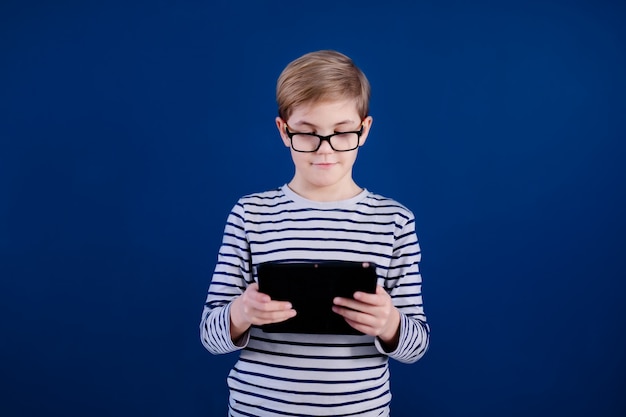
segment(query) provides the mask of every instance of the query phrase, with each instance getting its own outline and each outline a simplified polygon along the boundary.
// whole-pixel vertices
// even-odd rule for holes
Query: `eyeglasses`
[[[363,122],[361,128],[357,131],[337,132],[330,135],[324,136],[313,133],[295,132],[291,132],[286,124],[285,127],[286,133],[290,139],[292,150],[299,152],[316,152],[320,148],[323,141],[328,141],[329,145],[334,151],[341,152],[351,151],[359,147],[360,140],[363,130]]]

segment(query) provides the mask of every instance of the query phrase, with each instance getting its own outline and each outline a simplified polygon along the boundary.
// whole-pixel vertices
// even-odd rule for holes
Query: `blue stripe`
[[[275,402],[283,404],[288,404],[292,406],[301,406],[310,407],[312,406],[324,408],[332,408],[345,406],[353,404],[363,403],[372,401],[387,394],[389,391],[385,391],[375,397],[370,397],[366,399],[362,400],[344,401],[344,402],[328,404],[324,403],[299,402],[283,400],[277,398],[259,394],[254,391],[244,391],[233,388],[230,389],[233,391],[240,392],[253,397],[266,399]],[[277,410],[264,407],[258,405],[254,405],[257,409],[266,411],[279,412],[282,414],[303,416],[300,413],[296,414],[284,413]],[[232,377],[228,378],[232,380]],[[244,404],[246,403],[242,402],[240,403]]]
[[[326,347],[339,347],[343,348],[348,347],[359,347],[372,346],[373,340],[361,343],[329,343],[325,341],[322,341],[318,343],[312,342],[301,342],[293,340],[278,340],[252,336],[251,339],[257,340],[261,342],[270,342],[276,344],[281,344],[295,346],[303,346]],[[359,339],[366,338],[370,339],[370,336],[355,336],[359,338]]]
[[[267,362],[261,361],[252,360],[248,358],[240,358],[239,361],[254,364],[266,366],[270,366],[274,368],[289,370],[305,371],[310,372],[315,372],[324,371],[322,372],[345,373],[352,372],[357,374],[363,371],[382,369],[386,369],[386,364],[378,364],[374,366],[366,366],[356,367],[342,368],[338,367],[328,368],[292,366],[285,365],[279,364],[268,364]]]
[[[361,231],[352,229],[340,228],[336,227],[332,228],[328,227],[287,227],[285,228],[277,228],[265,230],[256,230],[247,232],[251,235],[260,235],[268,233],[274,233],[278,234],[284,232],[308,232],[312,231],[337,232],[348,232],[356,234],[378,235],[387,236],[393,235],[393,232],[387,231],[380,231],[380,232],[368,230],[366,231]]]
[[[312,222],[335,223],[346,223],[367,225],[374,226],[386,226],[395,225],[395,227],[403,227],[392,221],[381,222],[367,221],[361,221],[350,219],[346,219],[318,217],[308,217],[303,219],[287,219],[283,218],[275,220],[268,220],[258,221],[248,220],[247,223],[253,225],[267,225],[269,224],[274,225],[286,222]]]
[[[264,255],[289,252],[296,251],[308,251],[314,253],[336,252],[349,253],[363,255],[367,255],[373,257],[389,259],[392,256],[388,255],[383,255],[378,252],[363,251],[355,250],[349,250],[345,248],[340,247],[332,248],[318,248],[296,247],[290,247],[286,248],[282,248],[273,250],[263,251],[258,251],[254,254],[259,256]]]
[[[229,378],[238,382],[244,385],[255,387],[270,391],[274,391],[278,393],[288,393],[302,395],[313,395],[311,396],[319,395],[327,397],[331,397],[333,396],[337,397],[360,394],[378,390],[384,386],[385,382],[382,383],[376,386],[370,386],[370,388],[357,390],[337,392],[323,392],[317,391],[295,390],[280,389],[251,383],[231,375]],[[296,380],[278,377],[273,377],[272,380],[276,380],[293,382],[297,382],[301,385],[308,382],[312,383],[316,383],[316,381],[310,381]],[[354,383],[357,381],[333,381],[332,384],[347,384]],[[249,375],[258,376],[266,376],[266,375],[254,373],[248,373]],[[381,378],[371,379],[373,381],[377,381]],[[244,372],[238,372],[241,374],[247,374]]]
[[[314,355],[294,354],[282,352],[277,352],[270,350],[259,349],[255,348],[247,347],[246,350],[253,352],[260,353],[271,356],[280,356],[285,357],[306,359],[317,360],[329,360],[333,361],[337,360],[344,361],[347,359],[343,357],[324,355]],[[348,358],[353,359],[359,359],[379,357],[384,356],[381,354],[372,354],[368,355],[352,355]]]
[[[385,241],[373,241],[356,239],[340,238],[336,237],[328,238],[320,238],[312,237],[308,238],[304,237],[285,237],[281,238],[270,239],[262,241],[252,240],[251,239],[250,244],[266,244],[278,242],[300,241],[323,242],[341,242],[372,245],[388,246],[392,246],[392,243]]]
[[[379,211],[373,212],[369,212],[336,208],[325,209],[321,208],[303,208],[299,209],[295,209],[285,209],[271,212],[261,211],[247,211],[247,215],[278,216],[280,215],[291,214],[313,212],[318,212],[332,214],[341,214],[358,215],[366,217],[380,217],[385,216],[394,217],[399,216],[408,221],[409,216],[402,216],[396,211],[383,212]],[[256,206],[260,208],[266,208],[270,206]],[[277,208],[278,205],[272,206]]]
[[[309,379],[299,379],[282,377],[276,376],[272,377],[273,380],[280,380],[288,382],[295,382],[303,384],[307,384],[311,383],[325,385],[339,385],[351,383],[355,384],[364,382],[373,381],[379,380],[385,376],[385,369],[381,373],[376,376],[370,378],[360,379],[352,379],[348,381],[344,380],[331,380]],[[268,377],[265,373],[250,372],[242,370],[236,367],[233,369],[239,374],[249,375],[253,376],[262,377]]]

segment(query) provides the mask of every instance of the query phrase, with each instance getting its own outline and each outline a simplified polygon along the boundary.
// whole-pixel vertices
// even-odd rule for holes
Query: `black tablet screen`
[[[264,325],[263,330],[267,332],[309,333],[316,334],[363,334],[348,325],[342,317],[332,311],[332,301],[334,297],[352,298],[355,291],[375,293],[376,285],[376,274],[374,266],[370,264],[365,267],[362,262],[323,262],[319,263],[265,263],[258,266],[259,291],[268,294],[273,300],[290,301],[297,312],[296,316],[284,322]]]

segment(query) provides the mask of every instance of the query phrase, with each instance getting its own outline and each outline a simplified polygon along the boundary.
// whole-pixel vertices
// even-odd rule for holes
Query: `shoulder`
[[[407,219],[414,219],[414,214],[410,209],[401,203],[394,199],[369,191],[367,197],[360,203],[375,210],[393,212],[398,215]]]
[[[236,205],[238,207],[245,210],[251,208],[269,209],[289,203],[289,199],[285,195],[282,189],[280,187],[271,190],[260,192],[251,193],[240,197]]]

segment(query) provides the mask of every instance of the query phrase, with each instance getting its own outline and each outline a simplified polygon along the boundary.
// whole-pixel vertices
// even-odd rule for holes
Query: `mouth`
[[[326,162],[322,162],[318,163],[313,163],[312,165],[317,167],[324,168],[329,168],[335,165],[336,165],[336,163]]]

